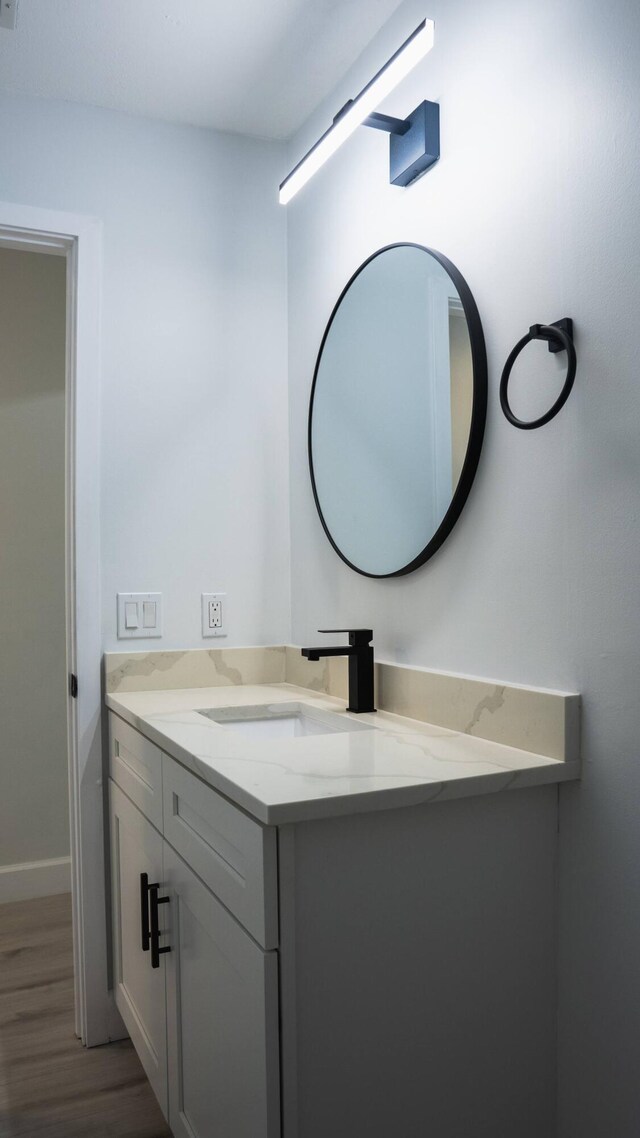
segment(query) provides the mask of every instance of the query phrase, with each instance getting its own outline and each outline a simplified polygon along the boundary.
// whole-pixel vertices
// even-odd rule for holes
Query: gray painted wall
[[[623,0],[604,8],[594,0],[432,1],[406,1],[343,83],[290,147],[290,166],[426,13],[436,21],[435,49],[381,109],[403,117],[425,97],[442,103],[442,158],[436,167],[407,191],[388,186],[388,148],[379,132],[359,130],[288,207],[293,643],[308,643],[316,628],[373,625],[381,658],[518,682],[581,691],[584,696],[584,779],[561,790],[560,1138],[636,1138],[640,1125],[637,1071],[640,1065],[640,910],[638,902],[640,787],[637,728],[639,648],[640,484],[638,349],[640,214],[638,207],[640,8]],[[458,527],[431,563],[407,578],[376,582],[354,575],[338,559],[324,537],[312,500],[307,471],[305,423],[316,351],[335,299],[355,268],[378,247],[405,239],[441,249],[460,268],[476,297],[487,339],[490,393],[486,442],[476,482]],[[519,432],[506,423],[498,404],[499,376],[507,354],[532,323],[567,315],[576,321],[579,368],[574,394],[558,418],[539,432]],[[514,375],[514,405],[521,414],[540,412],[559,389],[561,360],[531,348]]]
[[[62,857],[69,855],[65,638],[65,352],[66,261],[62,257],[0,249],[0,839],[0,866]]]

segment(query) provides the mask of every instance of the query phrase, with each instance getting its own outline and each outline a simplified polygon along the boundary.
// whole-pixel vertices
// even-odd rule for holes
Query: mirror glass
[[[468,493],[479,458],[486,411],[486,363],[481,325],[473,299],[461,275],[443,256],[421,246],[404,244],[381,249],[365,262],[347,285],[333,312],[320,349],[313,383],[309,422],[309,455],[314,495],[323,526],[336,551],[353,569],[370,576],[393,576],[412,571],[436,551],[456,521]]]

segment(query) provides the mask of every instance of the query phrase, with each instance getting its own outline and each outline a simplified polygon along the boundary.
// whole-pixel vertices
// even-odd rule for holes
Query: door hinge
[[[71,698],[77,698],[78,692],[78,680],[76,675],[72,673],[69,677],[69,690]]]

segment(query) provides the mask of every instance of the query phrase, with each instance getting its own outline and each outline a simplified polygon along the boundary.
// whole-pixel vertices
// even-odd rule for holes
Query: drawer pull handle
[[[141,945],[144,952],[149,951],[150,947],[149,901],[149,896],[150,888],[147,873],[140,873],[140,893],[141,915]]]
[[[159,906],[162,904],[168,904],[170,899],[168,896],[162,897],[158,896],[159,886],[158,882],[148,886],[150,901],[150,930],[151,952],[151,962],[152,968],[159,968],[160,964],[160,955],[171,951],[170,946],[160,947],[160,938],[162,934],[159,928]]]

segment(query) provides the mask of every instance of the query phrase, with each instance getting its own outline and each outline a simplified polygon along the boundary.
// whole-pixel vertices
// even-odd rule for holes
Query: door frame
[[[99,219],[0,201],[0,247],[64,256],[67,264],[66,329],[65,529],[66,577],[66,643],[67,671],[78,678],[77,698],[67,698],[71,875],[76,1035],[89,1047],[125,1035],[109,986],[108,931],[103,810],[104,777],[101,722],[100,458],[100,312],[102,227]]]

